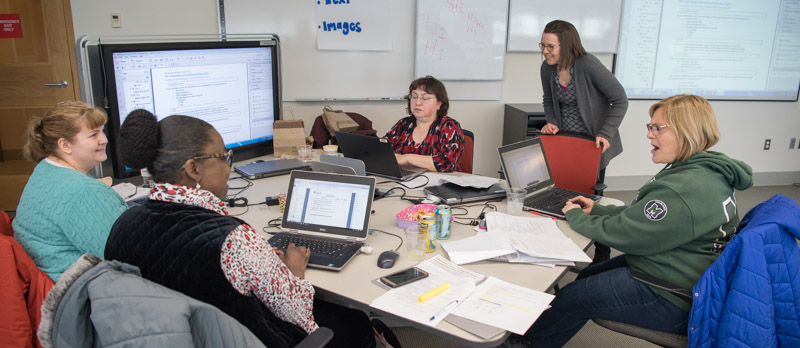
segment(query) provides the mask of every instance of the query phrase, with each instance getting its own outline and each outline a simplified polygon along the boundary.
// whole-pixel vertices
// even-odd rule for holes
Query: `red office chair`
[[[465,142],[464,151],[461,158],[460,162],[461,172],[466,173],[472,173],[473,164],[474,148],[474,133],[468,130],[462,129],[462,131],[465,136]]]
[[[544,135],[540,136],[549,167],[556,186],[562,188],[589,194],[601,195],[606,186],[597,182],[601,154],[601,150],[596,148],[594,139],[590,136],[578,133],[566,132],[560,132],[555,135]]]

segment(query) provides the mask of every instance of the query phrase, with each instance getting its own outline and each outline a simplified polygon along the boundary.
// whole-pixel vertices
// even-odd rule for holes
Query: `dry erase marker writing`
[[[459,302],[459,300],[455,300],[451,302],[447,305],[447,306],[437,313],[430,318],[429,321],[432,321],[440,317],[448,312],[454,308]]]
[[[423,303],[427,301],[435,296],[448,289],[449,289],[450,285],[449,282],[445,283],[438,287],[418,297],[418,302]]]

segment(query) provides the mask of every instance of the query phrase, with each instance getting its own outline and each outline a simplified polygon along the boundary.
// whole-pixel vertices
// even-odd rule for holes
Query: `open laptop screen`
[[[283,228],[294,229],[300,232],[316,232],[312,234],[330,237],[341,236],[346,237],[365,238],[368,231],[375,180],[375,178],[336,174],[292,171],[282,224]]]
[[[535,138],[498,148],[504,172],[511,187],[516,187],[527,188],[529,192],[536,191],[540,189],[555,184],[550,175],[540,138]]]

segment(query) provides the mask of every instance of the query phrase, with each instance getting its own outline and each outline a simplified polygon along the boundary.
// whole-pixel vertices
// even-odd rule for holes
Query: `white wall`
[[[800,143],[800,102],[747,102],[717,101],[712,103],[716,112],[722,135],[721,141],[712,149],[744,161],[753,167],[757,185],[787,184],[800,181],[800,149],[788,150],[790,138],[795,137]],[[126,1],[116,0],[71,0],[76,37],[83,35],[113,36],[124,35],[200,34],[218,34],[217,0]],[[539,73],[541,58],[537,53],[512,53],[506,55],[505,78],[502,85],[502,101],[452,101],[449,114],[460,122],[463,128],[471,130],[476,134],[475,173],[496,176],[499,166],[496,149],[501,144],[504,103],[541,103],[542,91]],[[649,121],[648,108],[655,101],[631,101],[626,117],[619,130],[623,140],[624,152],[612,161],[607,171],[607,182],[611,190],[636,189],[663,166],[650,162],[650,145],[646,138],[643,125]],[[335,108],[362,113],[372,120],[380,135],[387,131],[396,120],[405,115],[404,102],[346,102],[330,104]],[[308,132],[315,117],[321,113],[324,103],[308,102],[286,102],[283,106],[293,109],[295,117],[304,119]],[[114,11],[122,14],[123,29],[111,28],[110,14]],[[597,55],[607,66],[611,66],[612,55]],[[768,151],[761,150],[766,138],[772,139],[772,148]],[[415,30],[410,27],[393,30]],[[285,113],[284,118],[291,118],[290,113]]]

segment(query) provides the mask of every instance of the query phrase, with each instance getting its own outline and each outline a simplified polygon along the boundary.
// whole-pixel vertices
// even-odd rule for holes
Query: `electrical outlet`
[[[111,20],[112,28],[120,28],[122,27],[122,23],[121,14],[119,13],[111,13]]]
[[[765,150],[769,150],[771,145],[771,139],[766,139],[764,143],[764,145],[763,149]]]
[[[790,141],[789,145],[789,149],[794,149],[795,147],[796,142],[796,138],[791,138]]]

